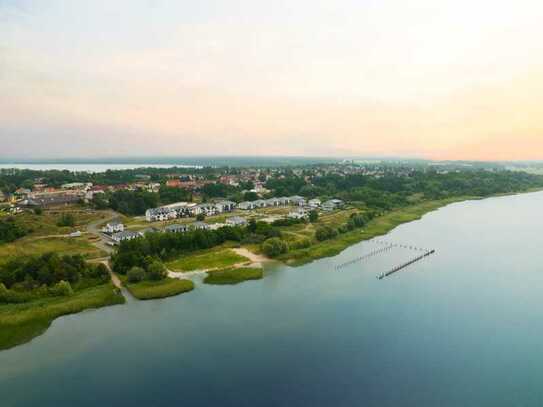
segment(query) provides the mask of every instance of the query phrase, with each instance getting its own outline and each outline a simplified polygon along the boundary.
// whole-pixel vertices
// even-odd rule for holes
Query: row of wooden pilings
[[[383,273],[377,276],[379,280],[383,279],[385,277],[392,275],[392,274],[401,270],[435,253],[435,250],[431,250],[427,251],[423,254],[407,262],[397,266],[385,273]]]

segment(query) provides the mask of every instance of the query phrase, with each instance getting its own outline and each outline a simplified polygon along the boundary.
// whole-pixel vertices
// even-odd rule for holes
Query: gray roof
[[[112,235],[112,239],[113,238],[117,240],[121,240],[129,238],[137,237],[141,236],[140,233],[134,231],[126,230],[128,231],[119,232]]]
[[[174,224],[172,225],[166,226],[165,229],[168,232],[172,232],[187,231],[188,229],[188,225],[184,224]]]
[[[206,223],[201,221],[198,221],[191,223],[191,226],[195,228],[205,228],[205,229],[209,228],[209,225]]]
[[[227,219],[226,222],[237,224],[246,224],[247,222],[248,221],[244,218],[239,216],[234,216]]]

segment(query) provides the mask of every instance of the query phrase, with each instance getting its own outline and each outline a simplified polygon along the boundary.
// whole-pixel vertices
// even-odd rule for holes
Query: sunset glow
[[[0,158],[28,156],[38,157],[116,155],[245,155],[404,156],[440,159],[518,160],[543,158],[543,3],[538,1],[484,2],[419,0],[349,1],[196,1],[104,0],[78,1],[0,0]]]

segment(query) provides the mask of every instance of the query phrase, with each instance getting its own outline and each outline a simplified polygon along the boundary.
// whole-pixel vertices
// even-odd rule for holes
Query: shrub
[[[317,210],[311,210],[309,213],[309,220],[312,224],[313,223],[317,222],[319,215]]]
[[[202,213],[201,213],[197,215],[196,218],[197,221],[204,221],[205,219],[205,215]]]
[[[320,241],[328,240],[337,236],[337,231],[334,229],[328,226],[321,226],[323,227],[319,227],[316,231],[316,239]]]
[[[262,249],[265,254],[270,257],[276,257],[287,252],[289,248],[287,242],[279,238],[274,237],[266,240],[262,245]]]
[[[62,280],[55,284],[52,288],[51,286],[50,291],[51,295],[58,296],[69,296],[73,295],[73,290],[69,282]]]
[[[148,279],[156,281],[161,280],[167,277],[167,271],[163,263],[159,261],[154,261],[149,265],[147,270],[148,274]]]
[[[59,219],[57,223],[57,226],[62,227],[73,227],[75,224],[75,218],[72,214],[68,213],[64,213]]]
[[[135,283],[143,281],[145,278],[145,272],[142,268],[138,267],[133,267],[128,271],[127,276],[129,284],[130,283]]]

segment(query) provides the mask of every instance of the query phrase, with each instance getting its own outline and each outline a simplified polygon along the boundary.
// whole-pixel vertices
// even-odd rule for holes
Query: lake
[[[200,167],[192,165],[170,164],[134,163],[136,164],[98,163],[0,163],[0,169],[26,169],[39,171],[56,170],[66,170],[74,172],[81,172],[98,173],[105,172],[108,170],[123,170],[143,168],[171,168],[175,166],[179,168],[195,168]]]
[[[268,266],[265,279],[234,286],[198,286],[195,291],[173,298],[147,302],[134,302],[57,319],[46,333],[31,343],[0,353],[0,405],[5,406],[361,406],[543,406],[543,232],[543,192],[453,204],[424,216],[421,220],[400,226],[384,237],[352,246],[336,257],[319,260],[302,267]],[[382,247],[376,240],[434,249],[437,253],[381,281],[376,275],[419,254],[411,249],[396,248],[335,272],[334,266]]]

